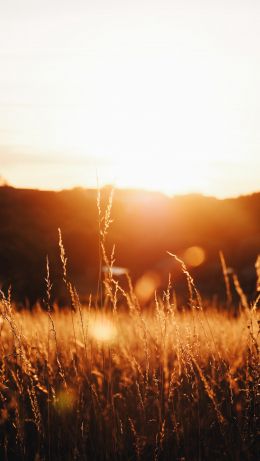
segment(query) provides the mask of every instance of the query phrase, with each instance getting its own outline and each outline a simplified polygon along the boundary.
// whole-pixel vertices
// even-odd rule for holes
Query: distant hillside
[[[158,193],[120,190],[115,190],[112,213],[113,222],[108,237],[108,248],[116,247],[116,265],[127,267],[130,271],[134,281],[148,270],[156,271],[160,274],[163,285],[170,270],[173,274],[173,281],[178,281],[181,290],[183,278],[173,261],[167,254],[167,250],[180,255],[189,247],[196,245],[202,247],[206,254],[206,261],[196,269],[190,269],[200,288],[206,295],[224,291],[218,253],[220,249],[224,252],[227,262],[237,271],[243,287],[248,293],[254,292],[255,282],[254,264],[260,248],[260,193],[234,199],[220,200],[213,198],[194,195],[182,196],[170,198]],[[69,275],[83,295],[95,291],[98,271],[98,232],[97,193],[93,190],[77,189],[59,192],[50,192],[31,190],[21,190],[3,186],[0,190],[0,282],[5,291],[11,283],[14,297],[23,302],[27,299],[32,303],[44,296],[45,258],[49,255],[53,285],[53,294],[61,300],[64,295],[58,245],[58,226],[62,231],[63,239],[68,258]],[[109,189],[102,190],[102,199],[105,205]]]

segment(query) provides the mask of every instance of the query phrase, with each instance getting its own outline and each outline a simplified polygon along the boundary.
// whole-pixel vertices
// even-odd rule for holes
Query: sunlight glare
[[[99,318],[94,321],[90,327],[90,333],[93,338],[98,341],[103,342],[109,342],[114,341],[117,335],[117,330],[114,324],[109,319],[103,318]]]

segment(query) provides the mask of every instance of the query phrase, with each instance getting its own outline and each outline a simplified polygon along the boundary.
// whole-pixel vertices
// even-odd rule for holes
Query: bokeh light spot
[[[135,286],[135,293],[140,302],[144,303],[149,301],[154,294],[155,290],[160,286],[161,280],[159,274],[153,271],[148,271],[141,277],[137,280],[137,282]]]
[[[69,412],[72,410],[75,400],[75,396],[74,391],[70,389],[65,389],[67,390],[62,390],[58,392],[55,403],[55,406],[60,412],[65,413]]]
[[[200,266],[205,260],[206,259],[206,255],[204,249],[199,246],[193,246],[188,248],[187,248],[183,255],[183,259],[185,263],[187,266],[196,267]]]
[[[105,318],[100,318],[93,321],[93,322],[90,326],[90,333],[92,337],[98,341],[105,342],[110,342],[114,340],[116,338],[117,334],[117,330],[114,324],[109,319]]]

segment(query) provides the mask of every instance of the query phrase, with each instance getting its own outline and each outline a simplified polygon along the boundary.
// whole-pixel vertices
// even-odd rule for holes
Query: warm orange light
[[[90,326],[90,333],[92,337],[98,341],[105,342],[110,342],[114,340],[116,338],[117,334],[117,330],[115,326],[109,319],[102,318],[100,319],[96,319]]]
[[[56,406],[57,410],[63,413],[66,413],[72,410],[75,400],[75,394],[73,390],[71,389],[65,389],[67,390],[62,390],[58,392],[55,403],[55,408]]]
[[[185,263],[187,266],[196,267],[200,266],[204,261],[205,261],[206,257],[205,251],[201,247],[197,246],[194,246],[187,248],[183,255],[183,259]]]
[[[140,301],[145,303],[145,302],[149,301],[154,294],[155,290],[159,287],[161,280],[160,281],[160,276],[156,272],[150,271],[146,272],[143,276],[139,278],[135,286],[135,293],[137,297]]]

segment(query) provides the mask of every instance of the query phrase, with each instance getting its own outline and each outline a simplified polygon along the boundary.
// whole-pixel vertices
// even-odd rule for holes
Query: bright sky
[[[260,0],[0,0],[0,174],[15,186],[59,189],[76,185],[96,186],[98,176],[100,184],[113,183],[118,187],[141,187],[171,193],[199,192],[221,197],[249,193],[260,189]]]

